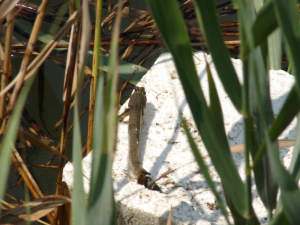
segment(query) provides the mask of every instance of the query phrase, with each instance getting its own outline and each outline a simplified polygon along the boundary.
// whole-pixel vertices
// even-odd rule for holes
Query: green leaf
[[[27,34],[30,35],[32,30],[32,26],[27,25],[19,20],[17,19],[15,19],[15,26],[16,26],[21,30]],[[41,31],[39,31],[39,35],[37,39],[42,42],[46,44],[47,44],[54,39],[54,36],[43,32]],[[67,45],[70,43],[61,39],[58,43],[58,44],[62,44]]]
[[[27,98],[28,93],[32,85],[34,79],[34,75],[31,78],[26,81],[20,93],[18,98],[7,126],[6,131],[3,136],[2,139],[0,155],[0,199],[3,199],[3,197],[9,170],[12,144],[14,144],[16,140],[21,118],[24,105]],[[0,216],[1,214],[1,208],[0,210]]]
[[[89,31],[91,27],[88,8],[88,4],[85,0],[82,4],[82,21],[81,28],[82,26],[81,45],[81,53],[78,49],[76,54],[79,54],[79,77],[78,81],[75,95],[74,116],[74,120],[73,137],[74,137],[73,150],[74,179],[72,198],[72,224],[81,225],[86,224],[87,206],[84,189],[83,183],[82,160],[81,154],[82,148],[82,141],[79,115],[80,113],[80,103],[82,86],[84,75],[84,67],[87,57],[87,53],[89,46],[90,35]],[[73,0],[77,2],[74,3],[76,10],[80,5],[78,0]]]
[[[215,7],[214,1],[209,1],[195,0],[194,3],[196,7],[197,14],[200,21],[201,28],[204,35],[205,40],[208,46],[209,51],[210,51],[215,65],[220,78],[225,89],[234,105],[239,112],[242,108],[241,87],[237,77],[236,73],[230,60],[229,53],[224,43],[223,37],[220,30],[218,18],[216,17],[217,13]],[[173,24],[176,25],[176,23]]]
[[[249,49],[254,49],[255,44],[253,34],[251,28],[253,24],[255,18],[254,5],[253,1],[249,1],[245,2],[241,0],[233,0],[232,2],[239,10],[238,19],[239,17],[240,27],[240,32],[243,37],[241,40],[240,52],[241,52],[240,56],[242,60],[246,60],[248,55],[246,51],[245,51],[249,46]],[[246,43],[248,44],[243,44]]]
[[[293,87],[282,107],[277,117],[273,122],[269,129],[269,135],[272,142],[276,140],[277,140],[278,137],[292,121],[297,114],[299,112],[300,108],[299,104],[295,104],[295,102],[298,102],[298,95],[297,95],[295,87]],[[253,167],[256,167],[257,163],[261,160],[261,158],[266,151],[266,144],[267,143],[263,142],[255,156],[253,162]]]
[[[103,92],[104,78],[103,74],[99,77],[96,94],[94,118],[95,124],[94,123],[93,142],[93,160],[91,182],[91,190],[89,198],[87,224],[92,224],[96,221],[101,221],[102,224],[117,224],[116,218],[114,197],[113,196],[112,179],[111,175],[113,156],[116,145],[117,127],[117,111],[118,107],[117,100],[117,91],[118,65],[118,44],[121,15],[121,1],[119,1],[119,5],[113,30],[108,73],[106,79],[107,82],[105,98],[102,97]],[[102,65],[101,62],[98,64]],[[100,144],[97,143],[99,140]]]
[[[279,70],[281,69],[282,59],[282,42],[281,31],[278,29],[277,29],[270,35],[268,39],[268,43],[269,59],[270,69],[275,70]]]
[[[187,135],[189,143],[200,169],[205,178],[208,185],[211,189],[216,198],[218,205],[220,208],[228,224],[230,224],[228,217],[228,216],[225,205],[221,197],[216,188],[214,183],[211,178],[209,174],[208,169],[201,155],[200,156],[200,151],[198,150],[194,140],[189,131],[186,121],[183,118],[182,121],[183,127]],[[178,115],[182,115],[181,111]]]
[[[260,12],[259,11],[262,7],[264,3],[264,1],[262,0],[254,0],[254,4],[256,12]]]
[[[272,172],[277,175],[274,178],[278,184],[281,189],[281,198],[283,207],[283,211],[287,216],[288,221],[292,224],[300,224],[299,210],[298,210],[300,206],[300,191],[298,188],[297,184],[292,176],[285,169],[281,163],[278,154],[273,150],[271,141],[267,134],[266,133],[267,139],[266,138],[267,146],[267,152],[270,159],[270,165]]]
[[[119,61],[119,74],[120,78],[127,80],[129,79],[130,83],[136,85],[141,79],[148,71],[148,69],[138,65],[122,61]],[[101,70],[108,72],[109,68],[108,64],[109,62],[109,57],[107,57],[103,55],[101,55],[102,61],[103,59],[103,64],[100,64],[100,61],[99,64],[99,72]],[[90,67],[92,67],[93,58],[93,54],[94,53],[90,52],[88,54],[88,60],[87,65]],[[101,65],[103,65],[104,66],[100,66]]]
[[[168,49],[172,54],[174,62],[180,78],[185,94],[198,130],[214,164],[221,178],[225,188],[228,192],[240,214],[246,217],[248,216],[245,210],[245,196],[246,192],[245,187],[238,173],[230,153],[228,143],[226,137],[220,137],[218,130],[218,126],[222,124],[217,125],[209,111],[207,104],[200,86],[199,82],[193,61],[191,47],[185,24],[180,11],[176,2],[169,0],[162,1],[152,0],[148,0],[148,4],[151,12],[161,33],[164,42]]]
[[[298,138],[296,138],[294,148],[292,157],[291,162],[289,168],[290,173],[291,173],[297,183],[298,179],[299,181],[300,175],[300,139]],[[300,115],[298,112],[297,119],[298,123],[297,124],[296,133],[296,137],[299,137],[300,135],[300,122],[299,124],[300,119]]]
[[[73,138],[74,142],[73,143],[73,157],[74,175],[74,179],[72,197],[72,223],[78,225],[82,225],[86,224],[86,202],[84,189],[83,185],[82,166],[82,159],[81,155],[82,145],[81,141],[82,137],[81,136],[79,116],[78,109],[78,103],[77,101],[77,106],[75,106],[74,111],[74,117]],[[79,90],[81,89],[76,89]]]
[[[281,211],[280,213],[274,215],[273,219],[271,220],[273,221],[270,221],[269,225],[290,225],[290,224],[287,219],[285,214],[283,214],[285,213]]]
[[[282,61],[281,60],[282,50],[281,46],[282,44],[281,33],[279,29],[278,29],[274,31],[273,31],[268,38],[268,50],[269,54],[268,56],[270,69],[277,70],[281,69],[281,65]],[[254,35],[255,36],[259,35],[269,28],[264,24],[269,23],[268,21],[272,21],[275,20],[277,24],[274,10],[271,10],[272,14],[272,18],[268,17],[266,17],[267,13],[263,11],[263,14],[259,14],[257,20],[261,20],[261,16],[265,17],[264,21],[261,22],[261,25],[266,26],[263,28],[258,28],[252,29],[252,31]],[[254,3],[256,11],[258,13],[264,4],[263,0],[254,0]],[[270,2],[265,3],[268,5],[273,6],[272,2],[268,1]],[[266,36],[270,35],[269,34],[265,36],[262,40],[265,40]],[[254,36],[254,44],[256,40]],[[266,7],[265,6],[264,11],[266,11]]]
[[[254,47],[256,47],[266,40],[269,35],[278,27],[278,25],[274,9],[273,4],[270,0],[264,4],[263,8],[258,12],[257,17],[253,24],[252,29],[251,27],[254,40]],[[251,49],[250,46],[246,45],[245,48],[245,55],[249,54],[249,50]]]
[[[250,93],[248,100],[250,104],[250,113],[252,118],[251,122],[254,123],[250,126],[252,127],[250,134],[252,139],[251,142],[251,153],[253,158],[264,140],[265,129],[271,125],[273,121],[273,112],[270,98],[269,83],[269,79],[267,69],[265,66],[262,52],[260,48],[256,48],[250,55],[249,65],[250,71],[249,76],[250,82],[249,80],[250,85],[249,89]],[[278,186],[274,181],[273,176],[270,170],[269,165],[269,160],[267,155],[264,155],[261,160],[254,169],[256,185],[260,196],[266,208],[271,212],[276,206],[276,201]],[[277,154],[279,154],[279,151],[277,147]],[[275,145],[272,149],[276,150]]]
[[[255,24],[256,18],[253,2],[249,1],[245,3],[239,0],[234,1],[239,7],[239,17],[241,22],[240,26],[241,32],[241,53],[243,61],[244,84],[243,88],[244,98],[244,105],[245,143],[246,179],[248,194],[248,201],[252,202],[251,191],[251,175],[249,157],[249,150],[251,153],[252,157],[254,157],[264,139],[265,128],[270,126],[273,120],[273,114],[269,92],[269,83],[268,76],[266,42],[267,38],[266,36],[260,40],[261,44],[254,48],[255,44],[255,34],[261,31],[253,29],[250,25]],[[278,187],[274,181],[269,166],[269,160],[267,155],[264,155],[261,161],[260,160],[254,168],[255,180],[258,192],[266,208],[271,211],[276,207],[276,199]],[[262,2],[256,1],[258,8],[261,6]],[[265,17],[261,17],[256,20],[261,20]],[[250,204],[247,211],[250,213]]]
[[[128,80],[129,78],[129,82],[135,85],[141,80],[141,78],[149,71],[146,68],[138,65],[123,61],[119,61],[120,74],[119,75],[121,79]],[[41,31],[39,33],[38,40],[46,44],[53,40],[54,36],[50,35]],[[32,27],[27,25],[16,19],[15,22],[16,26],[24,32],[28,34],[30,34],[32,29]],[[102,71],[108,72],[109,68],[108,67],[109,57],[107,57],[101,54],[101,55],[103,62],[103,66],[99,66],[99,70],[104,70]],[[93,54],[92,52],[88,52],[88,58],[87,67],[88,65],[91,69],[92,68],[93,62]],[[67,45],[70,43],[61,39],[58,43],[58,44],[62,44]]]
[[[95,99],[94,117],[93,124],[93,137],[92,141],[93,149],[92,155],[93,153],[92,162],[91,179],[90,192],[90,196],[94,196],[97,195],[98,190],[101,190],[103,185],[103,180],[99,179],[97,175],[105,176],[105,172],[106,168],[100,169],[101,159],[102,158],[101,153],[101,148],[103,141],[103,122],[104,112],[103,108],[104,102],[104,98],[103,94],[104,88],[104,77],[105,76],[101,75],[98,80],[97,89]],[[89,204],[91,204],[94,198],[90,198],[89,200]]]
[[[215,85],[210,69],[209,65],[206,61],[206,67],[209,85],[209,90],[210,104],[209,108],[212,116],[216,121],[216,125],[220,125],[219,128],[219,132],[220,130],[222,137],[226,136],[225,129],[223,125],[224,123],[221,105],[218,96],[217,91]]]
[[[273,0],[274,8],[279,25],[282,31],[289,60],[292,66],[292,70],[296,78],[296,90],[300,101],[300,66],[299,62],[300,58],[300,37],[299,16],[298,9],[296,0],[292,0],[288,1],[288,3],[284,0]]]
[[[106,141],[105,136],[103,130],[105,129],[104,125],[105,113],[103,105],[104,105],[104,99],[103,95],[104,85],[104,77],[103,75],[99,77],[95,99],[94,123],[93,128],[93,151],[92,168],[90,188],[90,193],[88,203],[88,214],[87,218],[88,224],[93,224],[94,221],[101,220],[105,224],[115,224],[116,216],[114,207],[114,203],[112,186],[111,173],[112,159],[111,154],[107,153],[103,146]]]

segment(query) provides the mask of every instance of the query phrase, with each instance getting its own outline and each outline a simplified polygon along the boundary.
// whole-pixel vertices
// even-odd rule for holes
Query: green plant
[[[65,224],[66,216],[62,214],[64,209],[58,206],[71,202],[69,198],[62,196],[64,187],[61,180],[62,170],[66,160],[70,161],[65,155],[66,142],[68,133],[68,126],[71,104],[73,97],[75,102],[74,111],[74,125],[73,134],[74,140],[73,149],[74,177],[74,186],[72,198],[72,218],[68,217],[68,225],[72,219],[72,224],[91,224],[101,220],[105,224],[116,224],[116,219],[112,188],[111,171],[112,157],[116,142],[117,112],[118,107],[117,94],[118,63],[117,52],[120,23],[120,6],[118,12],[117,21],[114,27],[112,47],[106,79],[106,95],[103,97],[104,83],[104,72],[100,73],[95,90],[91,87],[91,92],[96,92],[96,98],[91,100],[95,105],[93,153],[93,165],[90,197],[88,201],[84,198],[81,162],[82,139],[79,116],[82,86],[84,74],[84,68],[88,55],[91,25],[88,5],[88,1],[70,1],[70,16],[68,20],[52,39],[41,39],[47,43],[31,63],[30,61],[35,44],[41,37],[40,29],[48,8],[50,0],[42,2],[34,25],[32,29],[22,66],[15,81],[11,82],[10,86],[16,85],[7,108],[5,104],[1,104],[1,127],[0,175],[0,199],[3,199],[8,174],[13,143],[15,143],[17,136],[27,139],[29,135],[25,132],[20,135],[19,127],[23,108],[37,70],[52,52],[60,40],[71,30],[65,74],[63,124],[60,147],[60,154],[52,147],[42,144],[42,148],[61,156],[57,181],[57,192],[55,196],[43,198],[43,192],[30,190],[34,196],[44,203],[37,207],[28,208],[32,205],[36,206],[35,200],[9,212],[19,211],[15,214],[18,220],[18,215],[27,216],[28,222],[36,220],[48,214],[48,219],[51,224],[56,224],[58,220],[60,224]],[[12,38],[15,14],[12,10],[18,1],[5,1],[0,5],[1,19],[7,18],[10,23],[6,38],[5,55],[2,54],[3,50],[1,45],[1,60],[5,63],[2,79],[2,95],[1,100],[6,99],[6,93],[9,88],[3,77],[8,76],[8,72]],[[100,38],[101,21],[98,21],[96,38],[99,42]],[[72,94],[73,80],[77,80],[76,93]],[[94,76],[98,77],[98,65],[94,66]],[[95,49],[95,56],[99,57],[99,43]],[[98,9],[102,8],[102,1],[98,0]],[[50,214],[53,209],[57,210],[55,214]],[[34,180],[28,180],[29,187]],[[9,217],[6,221],[16,221]],[[38,139],[35,143],[41,146]],[[2,217],[1,222],[8,218]],[[25,205],[26,213],[22,210]],[[19,154],[15,149],[14,153]],[[101,15],[101,10],[97,15]]]
[[[246,183],[243,183],[233,162],[224,130],[222,114],[213,81],[210,80],[210,87],[211,106],[206,104],[197,76],[192,57],[192,50],[184,21],[176,2],[170,0],[164,1],[148,0],[150,9],[159,29],[165,44],[171,53],[196,124],[203,141],[211,157],[213,163],[222,181],[227,203],[237,224],[259,224],[252,207],[251,178],[251,171],[253,171],[258,193],[269,213],[269,223],[274,224],[281,224],[285,222],[291,224],[299,224],[300,218],[296,215],[300,202],[300,191],[297,186],[298,178],[294,175],[298,173],[300,164],[297,160],[299,156],[298,143],[296,143],[290,173],[280,163],[278,150],[277,137],[287,126],[299,111],[299,64],[296,63],[299,58],[299,52],[300,34],[296,1],[287,2],[279,0],[265,1],[261,9],[255,8],[254,1],[233,0],[233,4],[239,8],[239,25],[241,43],[240,50],[240,57],[243,61],[243,84],[239,83],[232,65],[219,28],[214,2],[197,0],[193,1],[196,9],[201,29],[223,85],[235,107],[244,116],[245,136],[245,147]],[[297,81],[294,88],[289,95],[278,117],[273,119],[269,90],[268,73],[269,67],[268,56],[269,58],[267,40],[275,29],[280,29],[285,42],[289,59]],[[193,150],[202,170],[204,165],[190,139]],[[280,201],[276,199],[279,186],[281,190]],[[273,220],[272,210],[276,208],[276,212]],[[250,161],[250,154],[254,162],[252,167]],[[280,58],[280,50],[276,58]],[[255,1],[256,5],[261,1]]]

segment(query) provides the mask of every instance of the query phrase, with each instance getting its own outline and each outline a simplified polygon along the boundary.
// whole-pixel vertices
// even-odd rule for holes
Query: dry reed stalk
[[[55,131],[56,131],[61,124],[62,124],[63,120],[63,118],[61,118],[55,125],[52,130]],[[88,107],[87,105],[83,110],[80,115],[80,117],[87,111]],[[73,101],[71,104],[70,108],[71,110],[74,106],[75,102]],[[68,131],[70,128],[69,126]],[[72,124],[71,125],[72,127]]]
[[[220,26],[221,28],[224,27],[238,27],[239,26],[239,22],[237,21],[223,21],[225,22],[220,22]]]
[[[166,225],[172,225],[172,205],[171,207],[168,218],[167,223]]]
[[[138,52],[133,55],[128,61],[128,62],[132,62],[134,60],[145,50],[147,46],[145,45],[146,46],[142,46],[138,51]]]
[[[36,199],[43,198],[44,196],[41,191],[39,187],[31,175],[21,156],[19,154],[13,145],[13,149],[12,158],[11,156],[12,161],[11,163],[15,166],[24,180],[28,187],[28,188],[33,195]],[[51,214],[47,214],[47,217],[51,224],[53,223],[53,217]]]
[[[12,195],[8,193],[5,193],[5,196],[15,201],[15,202],[19,202],[17,203],[21,204],[25,203],[25,201],[21,199],[19,199]]]
[[[149,47],[147,51],[146,51],[142,57],[139,62],[139,65],[143,65],[143,64],[153,50],[157,45],[153,44],[150,46]]]
[[[66,219],[69,223],[67,224],[71,224],[71,203],[67,203],[63,205],[64,209],[63,212],[64,210],[64,215],[62,216],[66,217]],[[71,199],[71,197],[68,186],[67,185],[65,182],[62,182],[62,187],[63,195]],[[68,216],[65,216],[66,215]]]
[[[31,167],[35,167],[46,168],[57,169],[60,168],[56,165],[50,165],[36,164],[30,164]]]
[[[78,53],[80,37],[79,33],[80,29],[80,23],[77,19],[72,26],[69,46],[68,51],[66,66],[66,70],[64,84],[63,100],[64,102],[63,121],[63,125],[61,133],[60,153],[63,154],[65,153],[66,143],[67,141],[68,127],[70,111],[71,98],[73,89],[74,80],[74,74],[77,74],[78,61],[77,57]],[[61,193],[61,188],[63,169],[65,164],[64,159],[60,157],[59,160],[59,166],[57,179],[56,192],[57,195]],[[60,207],[54,210],[54,220],[55,224],[62,219],[60,212]],[[72,4],[70,2],[70,12],[72,15],[73,11]]]
[[[236,7],[221,7],[222,10],[233,10],[237,11],[239,9]]]
[[[124,40],[126,41],[118,42],[119,46],[125,45],[125,46],[133,44],[137,45],[141,45],[144,46],[142,45],[158,44],[163,44],[163,41],[161,40],[150,40],[142,41],[138,41]],[[101,46],[110,46],[111,44],[111,42],[103,42],[102,41]]]
[[[53,131],[57,131],[57,130],[61,125],[63,121],[63,114],[61,117],[56,123],[52,129]],[[89,82],[86,82],[82,89],[82,93],[85,91],[89,84]],[[75,101],[74,100],[72,95],[72,98],[73,100],[70,106],[70,110],[73,109],[74,105],[75,105]]]
[[[41,53],[36,57],[28,67],[27,70],[27,74],[25,78],[25,80],[29,79],[32,75],[33,76],[39,67],[49,56],[56,47],[58,42],[62,39],[69,30],[71,26],[74,22],[80,15],[83,8],[79,8],[76,12],[73,13],[65,24],[55,36],[53,40],[48,43],[43,49]],[[17,77],[7,85],[4,90],[1,90],[0,95],[1,96],[5,93],[17,83],[18,77]]]
[[[57,122],[52,129],[52,131],[57,131],[57,130],[61,125],[63,122],[63,114],[62,116]],[[70,106],[70,108],[71,110],[74,106],[75,102],[73,100]]]
[[[8,84],[9,76],[11,76],[11,72],[12,72],[10,68],[11,66],[11,49],[14,25],[14,10],[12,10],[7,16],[7,20],[12,22],[8,24],[6,32],[5,50],[4,57],[3,71],[1,79],[1,90],[3,90],[6,86]],[[6,107],[6,94],[1,97],[0,104],[0,125],[4,119],[6,111],[5,109]]]
[[[89,105],[88,105],[81,111],[83,112],[81,112],[79,117],[81,118],[84,114],[89,108]],[[57,154],[53,154],[49,160],[48,159],[47,165],[49,165],[53,162],[52,161]],[[60,150],[61,143],[60,141],[55,149],[56,152],[59,152]],[[68,134],[70,133],[74,125],[73,122],[69,127],[67,133]],[[68,161],[71,162],[71,161],[72,160]]]
[[[36,199],[41,198],[45,197],[44,196],[38,185],[35,181],[28,169],[26,164],[24,162],[18,151],[17,151],[15,147],[13,147],[13,162],[17,168],[19,172],[20,172],[21,169],[22,171],[21,175],[28,186],[33,188],[29,189],[33,192],[32,193]]]
[[[37,40],[38,35],[45,15],[47,13],[47,9],[50,2],[50,0],[44,0],[38,9],[38,14],[34,24],[33,27],[27,46],[26,50],[21,66],[20,70],[17,76],[18,78],[16,84],[16,85],[11,96],[10,101],[7,108],[8,115],[6,118],[4,123],[2,124],[1,133],[3,135],[6,129],[6,126],[11,112],[15,105],[18,96],[22,87],[27,70],[27,68],[29,65],[34,46]]]
[[[237,33],[222,33],[223,36],[238,36],[241,34]]]
[[[18,205],[16,204],[9,203],[3,200],[1,200],[1,209],[4,210],[9,210],[14,208]]]
[[[19,206],[19,204],[12,204],[7,202],[3,200],[1,200],[2,211],[4,206],[6,208],[3,210],[10,210],[15,208]],[[43,221],[39,219],[36,221],[40,223],[40,224],[49,225],[50,225],[50,224]],[[23,201],[22,200],[22,204],[24,204],[27,202]],[[7,194],[6,195],[7,197]]]
[[[150,12],[147,12],[145,13],[132,22],[128,27],[129,28],[126,28],[124,32],[122,33],[124,33],[132,29],[133,29],[133,27],[141,21],[143,20],[147,21],[144,19],[150,18]],[[148,23],[152,23],[154,22],[153,20],[150,22]]]
[[[46,150],[55,155],[57,155],[69,162],[71,162],[71,161],[68,157],[63,154],[62,154],[55,149],[48,145],[38,139],[34,137],[28,133],[21,129],[19,129],[18,133],[18,137],[22,138],[22,139],[30,141],[33,144],[45,150]]]
[[[13,204],[6,202],[2,200],[1,201],[2,206],[5,206],[6,208],[6,210],[10,210],[15,208],[19,206],[19,204]],[[52,225],[50,224],[45,222],[39,219],[35,221],[39,222],[41,224],[48,225]],[[22,200],[22,204],[24,204],[27,202],[23,201]],[[6,195],[7,197],[7,194]]]
[[[180,9],[181,8],[192,3],[192,1],[190,0],[188,0],[186,1],[180,5]]]
[[[6,23],[1,26],[0,27],[0,33],[6,28],[7,28],[9,24],[13,21],[15,17],[19,14],[20,10],[21,9],[15,10],[17,9],[14,9],[14,13],[10,19],[7,18],[6,21]],[[2,24],[1,22],[0,20],[0,24]]]
[[[120,58],[120,60],[125,61],[129,60],[128,59],[131,55],[134,49],[135,45],[134,44],[130,44],[132,45],[127,46],[124,52]],[[135,41],[135,39],[132,40]]]
[[[87,154],[91,152],[92,148],[92,144],[93,130],[94,110],[95,95],[94,86],[94,79],[92,76],[90,79],[90,92],[89,107],[89,111],[88,128],[87,146]]]
[[[86,153],[87,149],[87,140],[82,148],[82,155],[83,157],[87,155]]]
[[[240,45],[240,40],[231,40],[227,41],[225,41],[223,42],[227,45]]]
[[[20,0],[12,0],[8,1],[5,1],[1,4],[0,9],[0,24],[2,24],[5,19],[6,16],[12,11],[15,6],[19,1]]]
[[[144,14],[138,18],[126,29],[125,29],[124,33],[134,28],[135,25],[139,22],[143,20],[142,24],[140,25],[143,25],[148,22],[148,21],[151,17],[149,12]],[[129,57],[131,56],[135,46],[136,45],[132,44],[128,46],[127,47],[123,54],[120,58],[120,60],[127,61],[128,61]],[[133,40],[134,42],[136,38],[139,38],[142,33],[140,32],[138,32],[133,35]],[[119,38],[119,41],[125,40],[123,39],[126,37],[121,37],[123,38]],[[153,35],[152,35],[150,39],[152,39]]]
[[[114,19],[117,14],[117,12],[119,4],[118,4],[116,5],[115,6],[113,12],[109,13],[111,14],[105,18],[102,23],[101,26],[103,28]],[[122,4],[121,9],[123,9],[129,2],[129,0],[125,0],[120,4]]]

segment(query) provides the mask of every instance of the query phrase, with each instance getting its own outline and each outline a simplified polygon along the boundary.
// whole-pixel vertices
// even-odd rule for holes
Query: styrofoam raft
[[[113,184],[118,210],[118,216],[121,224],[165,224],[172,206],[172,224],[225,224],[225,220],[220,211],[214,208],[215,204],[215,199],[197,165],[194,161],[194,157],[191,151],[184,131],[180,124],[180,119],[178,113],[178,105],[183,112],[183,116],[187,119],[192,134],[202,155],[208,155],[196,129],[170,54],[162,54],[138,85],[145,87],[147,94],[147,104],[144,119],[145,123],[142,129],[140,151],[140,161],[143,167],[150,173],[153,180],[166,171],[182,167],[156,183],[162,188],[164,194],[146,189],[142,185],[138,185],[132,176],[127,162],[128,148],[128,125],[124,123],[119,123],[118,134],[118,140],[113,169]],[[224,118],[224,124],[230,146],[243,143],[243,121],[241,115],[235,110],[218,77],[210,56],[206,54],[216,86],[222,107]],[[271,94],[274,113],[276,116],[294,83],[294,77],[283,71],[270,71]],[[198,74],[206,99],[208,99],[208,84],[204,57],[204,53],[198,51],[195,55],[194,59]],[[263,223],[267,214],[257,194],[255,186],[253,186],[254,207],[258,217]],[[245,179],[243,153],[232,155],[243,180]],[[209,158],[205,160],[209,166],[209,172],[219,191],[222,191],[219,178]],[[295,134],[295,120],[281,136],[282,139],[295,139]],[[285,165],[289,165],[291,154],[290,148],[281,149],[281,156]],[[240,81],[242,80],[242,61],[231,59]],[[127,107],[128,101],[120,109],[121,114]]]

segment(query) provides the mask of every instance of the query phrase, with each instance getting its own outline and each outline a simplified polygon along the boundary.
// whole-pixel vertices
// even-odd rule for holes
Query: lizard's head
[[[142,95],[146,96],[146,92],[144,87],[140,87],[136,86],[135,88],[135,92],[138,93],[142,94]]]

